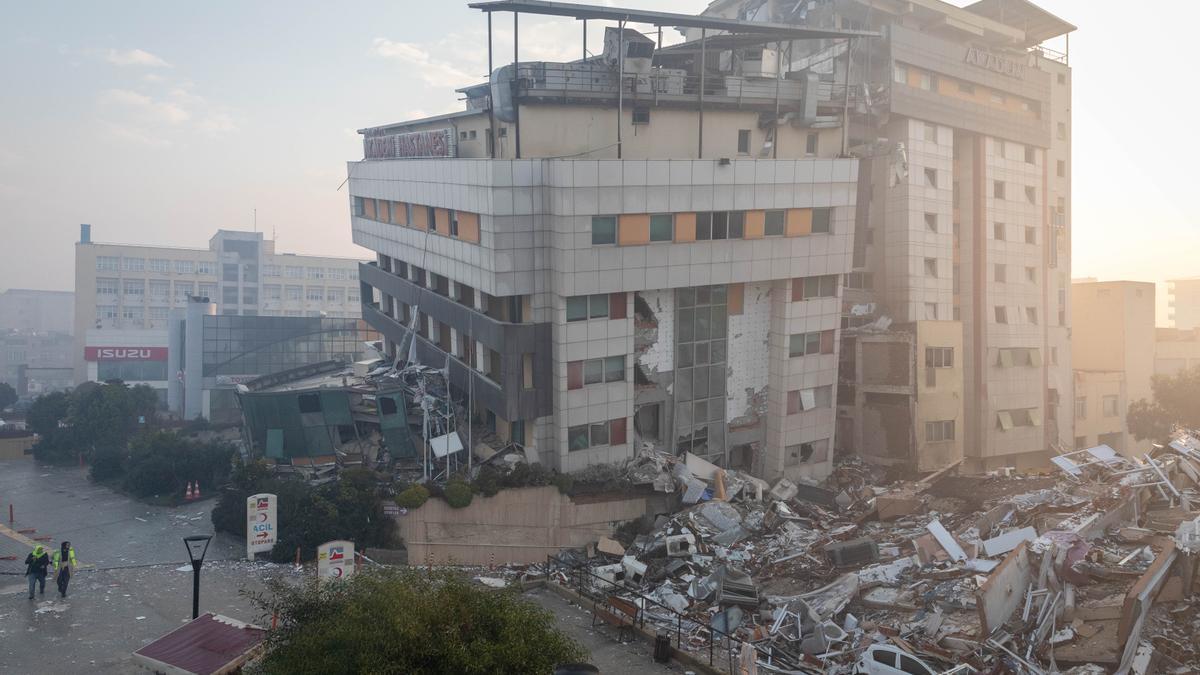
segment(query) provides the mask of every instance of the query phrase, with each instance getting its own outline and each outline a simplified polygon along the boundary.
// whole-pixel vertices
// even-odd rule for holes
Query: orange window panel
[[[753,210],[745,212],[744,229],[744,238],[749,239],[764,238],[765,224],[765,211],[761,210]]]
[[[744,303],[745,283],[733,283],[728,285],[727,290],[727,315],[741,315],[744,311]]]
[[[788,209],[786,220],[786,236],[806,236],[812,234],[812,209]]]
[[[443,208],[434,208],[434,215],[437,232],[443,234],[449,234],[450,230],[449,214],[447,210]]]
[[[618,245],[636,245],[649,243],[649,214],[626,214],[618,217]]]
[[[696,239],[696,213],[677,213],[675,216],[675,242],[694,242]]]
[[[364,217],[373,220],[377,218],[376,203],[374,198],[364,198],[363,201],[364,213]]]
[[[477,243],[480,241],[480,234],[479,215],[475,213],[463,212],[457,213],[459,223],[458,228],[458,238],[462,240]]]
[[[392,202],[391,207],[391,213],[392,223],[400,225],[408,225],[407,212],[407,205],[403,202]]]
[[[427,230],[429,226],[428,219],[428,210],[425,206],[414,204],[412,207],[412,221],[409,226],[424,230]]]

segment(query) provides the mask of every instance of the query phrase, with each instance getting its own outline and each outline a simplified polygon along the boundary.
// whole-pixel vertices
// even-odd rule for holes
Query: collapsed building
[[[1193,603],[1200,538],[1200,516],[1190,508],[1200,494],[1200,439],[1184,434],[1138,464],[1103,445],[1054,457],[1055,474],[957,474],[958,465],[917,482],[889,480],[882,469],[856,461],[840,464],[823,487],[796,484],[783,478],[772,485],[695,457],[643,456],[632,471],[643,478],[670,476],[681,499],[680,510],[659,516],[644,532],[561,553],[549,563],[549,578],[586,596],[599,618],[660,631],[679,649],[730,672],[822,673],[877,672],[868,662],[912,664],[902,672],[1124,673],[1196,672],[1200,657],[1194,638],[1200,617]]]

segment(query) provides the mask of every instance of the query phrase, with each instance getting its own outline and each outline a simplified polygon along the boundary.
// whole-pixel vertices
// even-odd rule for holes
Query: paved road
[[[0,670],[7,672],[131,672],[129,653],[191,618],[191,572],[182,536],[211,533],[211,501],[178,507],[150,507],[88,482],[82,469],[45,467],[30,460],[0,460],[0,508],[6,523],[8,503],[13,503],[17,529],[37,528],[30,536],[51,536],[49,547],[70,539],[84,569],[73,579],[67,599],[61,601],[51,580],[45,596],[27,600],[23,561],[25,548],[0,535],[0,555],[20,553],[17,561],[0,561]],[[245,546],[239,538],[219,534],[210,545],[202,575],[201,611],[214,611],[247,621],[258,619],[249,601],[238,593],[243,589],[260,590],[267,575],[292,573],[290,568],[239,561]]]

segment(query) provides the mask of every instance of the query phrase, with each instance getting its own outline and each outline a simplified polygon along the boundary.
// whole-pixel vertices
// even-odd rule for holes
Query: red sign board
[[[85,361],[166,361],[168,353],[167,347],[105,347],[85,346]]]
[[[377,130],[368,131],[364,136],[364,159],[415,158],[453,157],[455,153],[453,129],[444,128],[412,132],[388,134]]]

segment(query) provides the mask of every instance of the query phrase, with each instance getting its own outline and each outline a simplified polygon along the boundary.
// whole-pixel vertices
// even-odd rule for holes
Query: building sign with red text
[[[85,346],[85,361],[166,361],[168,357],[168,349],[164,347],[111,347]]]
[[[364,131],[364,159],[422,158],[455,157],[455,140],[454,131],[449,128],[402,133],[390,133],[385,129],[373,129]]]

